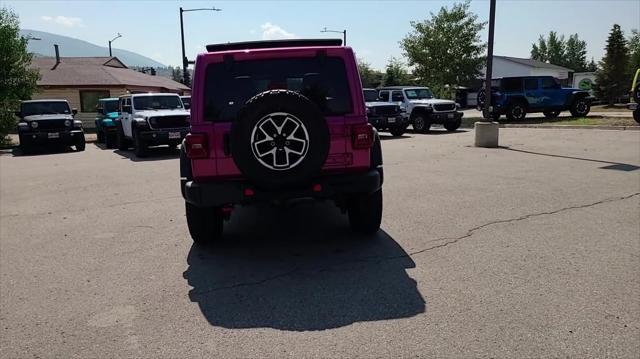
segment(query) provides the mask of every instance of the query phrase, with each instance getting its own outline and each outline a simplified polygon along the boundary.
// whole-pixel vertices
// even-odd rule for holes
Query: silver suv
[[[452,132],[457,130],[460,126],[463,113],[458,111],[459,107],[454,101],[441,99],[435,99],[431,90],[427,87],[403,86],[396,86],[392,87],[379,88],[379,97],[385,101],[391,102],[399,104],[405,117],[408,117],[410,122],[415,130],[419,132],[428,132],[432,124],[440,124],[444,126],[446,130]]]

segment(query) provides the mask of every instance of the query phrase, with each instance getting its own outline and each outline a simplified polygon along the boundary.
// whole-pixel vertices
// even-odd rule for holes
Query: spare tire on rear
[[[328,155],[330,142],[329,130],[324,116],[315,104],[299,93],[287,90],[271,90],[259,94],[250,99],[239,113],[238,118],[232,123],[230,137],[231,152],[235,163],[244,176],[257,186],[266,189],[273,189],[308,184],[320,171]]]

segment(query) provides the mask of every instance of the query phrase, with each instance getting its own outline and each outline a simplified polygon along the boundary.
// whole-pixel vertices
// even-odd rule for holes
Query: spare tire
[[[272,90],[263,92],[250,99],[239,113],[238,118],[232,123],[230,137],[231,152],[235,163],[244,176],[259,187],[267,189],[277,189],[291,186],[308,184],[312,178],[319,173],[328,156],[330,141],[329,130],[324,116],[314,103],[299,93],[287,90]]]

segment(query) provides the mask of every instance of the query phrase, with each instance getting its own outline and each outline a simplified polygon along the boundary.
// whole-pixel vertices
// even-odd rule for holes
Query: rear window
[[[313,101],[326,116],[352,113],[352,103],[344,63],[339,57],[314,58],[298,58],[276,59],[253,61],[237,61],[226,63],[217,63],[209,65],[206,71],[204,98],[204,119],[209,122],[230,121],[236,118],[238,112],[250,98],[264,91],[275,89],[286,89],[298,92]]]
[[[364,93],[364,97],[366,102],[374,102],[379,101],[378,92],[375,90],[364,90],[363,93]]]
[[[523,90],[523,82],[522,78],[503,78],[501,84],[501,90],[507,92],[522,92]]]
[[[59,101],[52,101],[50,102],[32,102],[22,103],[21,110],[22,116],[38,115],[51,114],[70,114],[70,110],[67,102]]]

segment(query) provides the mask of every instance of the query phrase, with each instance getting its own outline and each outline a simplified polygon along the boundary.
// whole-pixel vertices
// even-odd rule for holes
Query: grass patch
[[[498,122],[502,124],[524,124],[557,125],[595,126],[640,126],[633,118],[621,117],[591,116],[577,118],[569,117],[561,117],[553,119],[539,118],[526,119],[522,121],[510,121],[502,117]],[[469,128],[473,128],[475,122],[482,121],[482,119],[476,118],[462,118],[462,127]]]

